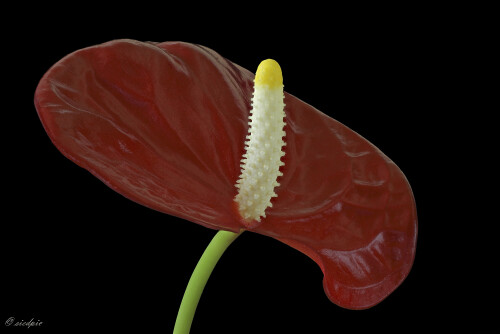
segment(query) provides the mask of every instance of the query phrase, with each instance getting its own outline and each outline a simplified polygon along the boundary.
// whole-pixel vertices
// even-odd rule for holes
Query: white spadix
[[[261,62],[257,70],[254,82],[254,90],[251,114],[249,118],[249,134],[245,143],[246,152],[243,156],[240,177],[236,185],[239,191],[234,200],[238,203],[240,215],[247,221],[256,220],[260,222],[261,217],[265,217],[265,210],[272,205],[270,199],[277,196],[273,188],[280,185],[277,180],[282,174],[279,170],[283,163],[280,158],[286,154],[281,150],[285,144],[283,138],[285,134],[284,128],[285,124],[283,82],[281,69],[278,63],[270,58]]]

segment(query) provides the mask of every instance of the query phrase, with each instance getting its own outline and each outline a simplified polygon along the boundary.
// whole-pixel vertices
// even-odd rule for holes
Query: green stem
[[[204,288],[215,266],[222,255],[227,248],[241,233],[236,233],[225,231],[219,231],[214,237],[206,249],[199,261],[192,274],[184,294],[177,317],[173,333],[176,334],[188,334],[190,330],[191,324],[200,298]]]

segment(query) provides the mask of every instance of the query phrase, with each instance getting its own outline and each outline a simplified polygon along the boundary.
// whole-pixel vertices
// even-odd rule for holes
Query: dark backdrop
[[[468,141],[476,129],[458,113],[471,101],[456,90],[467,73],[462,38],[467,37],[467,20],[449,20],[448,11],[402,9],[394,14],[386,8],[358,8],[343,10],[319,8],[290,13],[276,9],[202,8],[195,6],[190,9],[129,8],[126,12],[103,13],[100,8],[52,7],[29,9],[36,14],[29,19],[18,10],[12,12],[15,24],[5,24],[2,51],[2,174],[4,178],[1,227],[1,329],[18,330],[3,324],[7,319],[43,321],[39,328],[29,328],[34,333],[42,330],[71,332],[82,327],[92,331],[119,332],[132,328],[138,332],[171,332],[188,277],[215,231],[146,208],[124,198],[60,154],[44,132],[33,104],[33,95],[39,79],[57,60],[78,49],[119,38],[155,41],[179,40],[208,46],[230,60],[254,72],[261,59],[275,58],[283,68],[285,90],[337,119],[375,144],[402,169],[414,190],[419,218],[419,231],[416,258],[408,278],[392,295],[374,308],[358,312],[343,309],[331,303],[323,292],[321,270],[308,257],[273,239],[246,232],[229,249],[218,264],[204,292],[193,323],[192,333],[330,333],[403,332],[465,329],[471,333],[498,328],[491,303],[497,294],[493,272],[496,256],[494,225],[497,219],[479,215],[489,208],[471,202],[485,193],[468,188],[484,175],[468,168],[478,160],[477,146]],[[472,123],[475,110],[467,109]]]

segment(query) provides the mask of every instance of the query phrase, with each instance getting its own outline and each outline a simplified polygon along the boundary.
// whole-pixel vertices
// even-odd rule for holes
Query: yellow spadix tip
[[[281,69],[279,65],[275,60],[271,59],[266,59],[259,64],[255,77],[255,85],[266,85],[272,88],[277,88],[283,86],[283,80],[282,73]]]

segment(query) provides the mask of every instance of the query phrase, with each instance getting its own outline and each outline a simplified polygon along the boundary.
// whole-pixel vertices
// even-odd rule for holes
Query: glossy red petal
[[[63,154],[92,173],[116,191],[145,206],[213,228],[236,231],[244,227],[233,200],[236,193],[235,184],[240,172],[240,160],[243,153],[253,85],[253,74],[204,47],[185,43],[144,43],[127,40],[120,40],[81,50],[66,57],[49,70],[40,83],[35,94],[35,104],[48,135]],[[409,184],[398,167],[370,143],[351,130],[296,98],[285,93],[287,123],[284,173],[272,207],[266,211],[267,217],[252,230],[276,238],[305,253],[318,263],[325,274],[324,287],[329,298],[340,306],[356,309],[367,308],[379,302],[395,289],[408,274],[414,258],[417,227],[415,204]]]
[[[412,191],[404,175],[394,163],[374,146],[355,132],[292,96],[285,98],[287,119],[286,136],[287,141],[284,171],[273,207],[267,211],[267,219],[254,231],[274,237],[305,253],[318,263],[325,274],[324,283],[325,291],[332,301],[347,308],[360,309],[371,307],[381,301],[395,289],[409,273],[414,260],[417,232],[417,215]]]
[[[126,40],[119,40],[77,51],[64,58],[46,73],[36,90],[35,104],[45,129],[54,143],[64,155],[93,174],[117,192],[145,206],[213,228],[239,231],[242,226],[238,221],[239,216],[231,205],[236,194],[235,182],[239,174],[239,157],[243,152],[243,142],[247,128],[246,114],[250,104],[247,98],[252,92],[251,74],[219,57],[214,52],[195,45],[183,43],[168,43],[169,53],[153,44]]]

